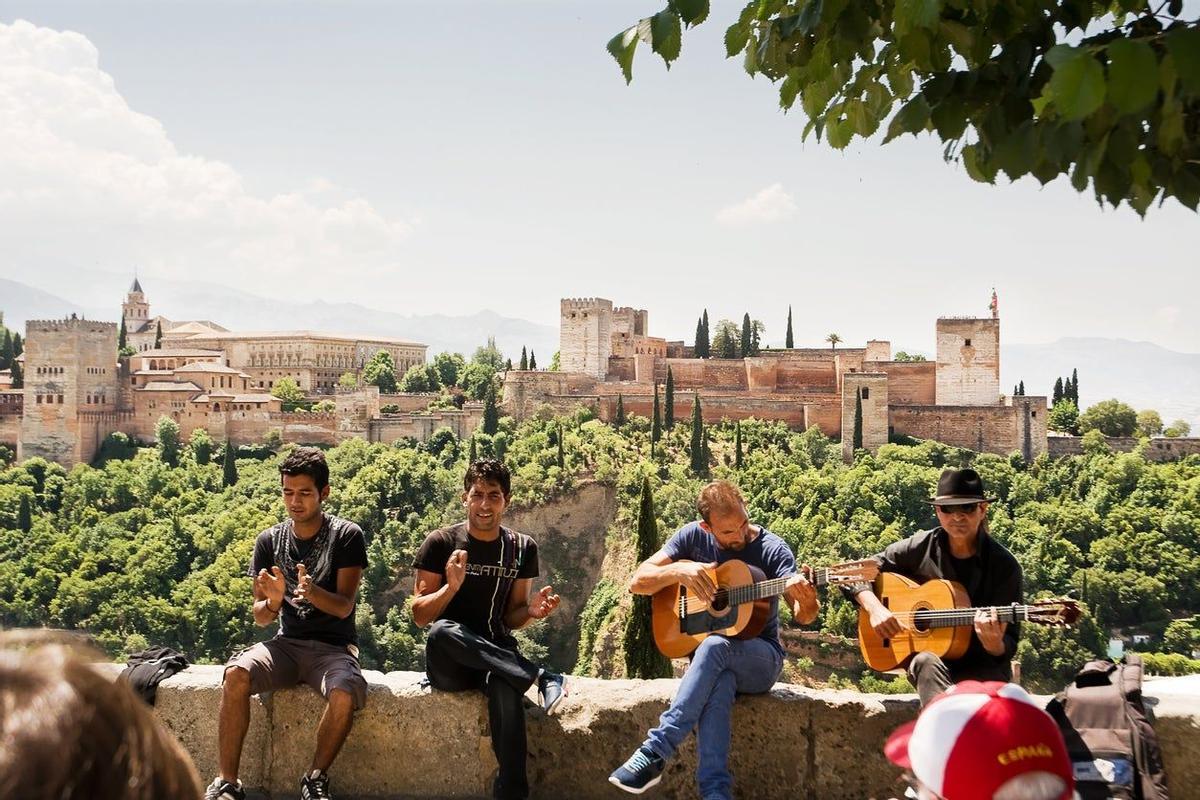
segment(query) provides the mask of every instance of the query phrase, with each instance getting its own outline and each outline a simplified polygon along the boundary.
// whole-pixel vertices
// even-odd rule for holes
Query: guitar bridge
[[[680,633],[687,633],[686,624],[686,587],[681,586],[679,596],[677,613],[679,622]]]

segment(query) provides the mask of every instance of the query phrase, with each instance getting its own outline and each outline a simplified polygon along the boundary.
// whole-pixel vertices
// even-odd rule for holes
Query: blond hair
[[[729,513],[744,510],[745,502],[740,490],[732,483],[723,480],[719,480],[710,483],[703,488],[699,494],[697,505],[700,516],[707,523],[711,523],[711,516],[714,512],[719,513]]]
[[[25,800],[156,800],[160,798],[199,799],[202,791],[199,777],[187,753],[154,716],[147,705],[126,684],[110,680],[89,663],[82,650],[23,632],[0,637],[0,797],[19,797]]]

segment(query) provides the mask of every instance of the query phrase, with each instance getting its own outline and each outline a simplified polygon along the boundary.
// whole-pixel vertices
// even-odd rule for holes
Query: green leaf
[[[758,55],[759,47],[752,40],[746,48],[745,55],[743,61],[743,66],[746,73],[752,77],[757,73],[759,68]],[[765,35],[769,35],[768,31]]]
[[[820,21],[822,10],[823,0],[808,0],[799,15],[798,24],[798,28],[802,34],[810,34]]]
[[[709,0],[670,0],[669,7],[674,10],[688,27],[701,24],[707,18],[710,8]]]
[[[1174,65],[1185,93],[1194,95],[1200,93],[1200,29],[1192,27],[1175,29],[1166,35],[1166,46],[1174,61]]]
[[[996,164],[1008,175],[1011,180],[1015,180],[1030,171],[1037,161],[1037,133],[1032,120],[1026,120],[1006,137],[997,143],[994,150]]]
[[[918,94],[906,103],[891,121],[884,141],[885,143],[904,133],[911,133],[915,134],[925,129],[930,117],[930,108],[923,94]]]
[[[1107,46],[1109,61],[1108,84],[1108,100],[1121,112],[1130,114],[1140,111],[1156,98],[1158,88],[1158,62],[1151,47],[1143,41],[1116,39]]]
[[[939,27],[942,36],[953,46],[960,56],[968,59],[974,45],[975,38],[972,29],[958,22],[947,20],[941,20]]]
[[[910,31],[919,28],[936,28],[940,17],[941,5],[940,0],[897,0],[894,13],[894,27],[897,37],[901,37]]]
[[[901,65],[889,65],[886,72],[887,78],[893,94],[898,98],[906,98],[912,94],[914,85],[910,63]]]
[[[652,50],[660,55],[668,68],[675,59],[680,55],[682,30],[679,16],[674,12],[668,9],[653,15],[650,19],[651,41]]]
[[[990,184],[994,183],[996,172],[996,166],[986,163],[981,151],[981,146],[977,144],[965,145],[961,152],[963,163],[969,176],[976,181]]]
[[[850,119],[842,119],[844,120],[831,121],[827,121],[826,134],[827,141],[831,147],[839,150],[845,148],[853,137],[854,131],[854,126]]]
[[[1175,100],[1162,105],[1159,123],[1157,127],[1157,143],[1162,152],[1170,156],[1177,154],[1185,142],[1185,122],[1181,101]]]
[[[878,127],[879,121],[860,99],[847,102],[845,112],[855,133],[864,138],[871,136]]]
[[[822,81],[811,82],[802,89],[802,106],[806,114],[811,118],[815,118],[823,114],[827,105],[836,92],[836,86],[832,77]]]
[[[1056,110],[1067,119],[1080,119],[1089,115],[1098,109],[1104,101],[1106,85],[1103,70],[1099,62],[1086,50],[1076,49],[1073,54],[1054,65],[1054,70],[1050,80],[1050,87],[1054,95]],[[1047,61],[1051,60],[1051,56],[1058,47],[1054,47],[1047,55]]]
[[[784,110],[790,110],[800,89],[800,81],[794,73],[789,73],[782,82],[780,88],[780,107]]]
[[[1065,44],[1058,44],[1051,48],[1046,54],[1044,58],[1052,67],[1056,68],[1060,66],[1076,56],[1078,51],[1075,47]]]
[[[739,22],[732,25],[726,30],[725,37],[725,44],[727,55],[730,58],[738,54],[746,47],[749,36],[746,26],[743,23]]]
[[[635,25],[616,35],[608,43],[606,49],[617,61],[624,75],[627,85],[632,81],[632,62],[638,41],[637,26]]]

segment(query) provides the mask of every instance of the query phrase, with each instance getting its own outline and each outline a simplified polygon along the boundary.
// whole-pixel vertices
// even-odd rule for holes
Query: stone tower
[[[607,374],[609,357],[612,353],[613,301],[601,298],[568,298],[560,300],[560,371],[584,373],[603,381]]]
[[[862,410],[862,447],[872,453],[888,442],[889,431],[888,376],[883,373],[843,373],[841,412],[842,416],[841,433],[843,459],[847,464],[853,461],[854,428],[857,399],[861,392]]]
[[[130,288],[122,307],[124,322],[127,334],[138,331],[147,324],[150,318],[150,307],[138,279],[135,277],[134,281]]]
[[[980,406],[997,405],[1000,401],[1000,322],[998,318],[953,318],[938,318],[936,326],[937,350],[935,404],[951,406]]]
[[[18,460],[40,456],[68,467],[76,463],[90,461],[104,437],[116,428],[118,393],[117,344],[119,327],[114,323],[72,319],[26,322],[24,412],[18,444]]]

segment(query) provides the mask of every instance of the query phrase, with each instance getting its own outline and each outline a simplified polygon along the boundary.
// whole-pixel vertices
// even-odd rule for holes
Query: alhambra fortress
[[[139,280],[133,281],[121,310],[131,356],[118,359],[118,323],[71,318],[27,322],[23,355],[24,389],[14,390],[0,382],[0,443],[15,448],[19,459],[39,456],[68,466],[92,460],[107,434],[120,431],[142,442],[154,441],[157,420],[166,415],[178,422],[183,438],[203,427],[216,442],[255,443],[276,435],[286,442],[331,445],[352,437],[387,443],[406,437],[423,440],[444,426],[460,437],[470,436],[482,419],[482,403],[468,402],[460,409],[430,409],[435,394],[381,394],[375,386],[340,387],[339,380],[346,372],[359,379],[366,362],[381,349],[391,354],[398,375],[427,360],[427,345],[402,340],[304,330],[235,332],[210,321],[176,321],[153,315]],[[873,452],[893,436],[932,439],[982,452],[1021,454],[1025,459],[1071,452],[1079,440],[1048,435],[1045,396],[1005,396],[1000,390],[1000,322],[994,301],[989,317],[939,317],[935,323],[936,359],[931,361],[895,361],[887,340],[870,340],[862,347],[764,349],[758,356],[734,359],[696,358],[692,346],[649,335],[649,311],[615,306],[605,298],[560,300],[560,370],[507,370],[503,376],[502,410],[520,419],[545,406],[561,411],[590,406],[605,421],[614,419],[619,399],[627,413],[649,415],[670,371],[674,387],[675,418],[686,419],[698,394],[705,422],[753,418],[782,421],[798,431],[814,427],[842,443],[848,459],[857,404],[862,403],[862,446]],[[285,411],[270,389],[283,377],[291,377],[310,398],[331,400],[332,411]],[[1160,450],[1189,444],[1155,443]]]

